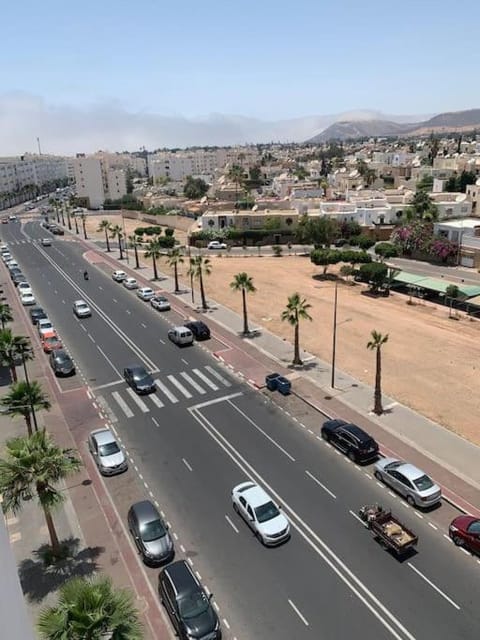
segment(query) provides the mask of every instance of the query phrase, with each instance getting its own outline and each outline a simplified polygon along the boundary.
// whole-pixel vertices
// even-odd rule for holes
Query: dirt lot
[[[387,394],[480,445],[480,428],[477,422],[480,411],[480,383],[476,376],[476,365],[480,366],[480,323],[462,317],[457,321],[448,318],[448,309],[427,302],[411,306],[404,295],[394,294],[388,298],[375,299],[362,295],[363,287],[340,283],[338,293],[337,367],[366,383],[373,384],[375,360],[374,354],[365,348],[372,329],[389,334],[389,340],[383,349],[383,389]],[[253,278],[257,291],[248,298],[250,324],[263,326],[279,336],[292,340],[292,328],[279,320],[289,294],[298,291],[312,305],[311,314],[313,322],[304,321],[300,327],[301,347],[330,362],[331,352],[334,283],[316,278],[321,270],[304,257],[286,256],[281,258],[212,256],[212,273],[206,280],[206,292],[219,302],[241,313],[241,294],[232,292],[229,285],[236,273],[244,270]],[[128,234],[140,223],[126,220]],[[92,229],[98,226],[98,221],[88,220]],[[161,264],[160,269],[168,274],[167,265]],[[188,266],[182,265],[179,271],[185,273]],[[335,274],[335,267],[328,271]],[[183,240],[176,231],[178,239]]]

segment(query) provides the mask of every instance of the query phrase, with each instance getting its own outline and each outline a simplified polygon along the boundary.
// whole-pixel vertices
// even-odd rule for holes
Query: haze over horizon
[[[43,5],[26,0],[20,12],[14,4],[3,6],[3,23],[9,25],[0,43],[3,62],[0,101],[0,155],[37,152],[36,137],[40,136],[43,152],[65,153],[90,152],[103,147],[112,150],[216,144],[300,140],[313,136],[334,121],[319,116],[359,111],[415,117],[478,107],[478,88],[475,79],[480,63],[479,49],[471,50],[480,16],[480,5],[472,0],[464,0],[461,40],[452,36],[450,5],[444,0],[437,2],[435,11],[408,0],[395,13],[379,0],[369,0],[361,5],[352,1],[324,6],[311,0],[300,0],[293,15],[278,10],[278,3],[269,0],[259,3],[246,0],[240,13],[216,0],[208,0],[200,6],[188,0],[180,14],[176,6],[161,6],[148,0],[140,0],[134,5],[121,0],[113,6],[86,0],[80,5],[66,5],[55,0]]]

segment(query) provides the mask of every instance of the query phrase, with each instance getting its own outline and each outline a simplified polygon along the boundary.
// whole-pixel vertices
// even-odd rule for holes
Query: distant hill
[[[367,137],[382,137],[406,135],[424,135],[437,132],[456,131],[480,127],[480,109],[473,109],[463,111],[444,113],[435,116],[425,121],[407,124],[378,119],[368,120],[357,120],[337,122],[307,141],[313,143],[321,143],[331,140],[343,140]]]

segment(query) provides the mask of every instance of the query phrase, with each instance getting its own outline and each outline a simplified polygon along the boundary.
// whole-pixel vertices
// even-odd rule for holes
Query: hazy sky
[[[238,4],[216,0],[167,2],[156,0],[82,0],[76,3],[55,0],[2,3],[0,51],[0,155],[9,152],[17,134],[21,151],[32,133],[32,122],[41,137],[52,136],[56,116],[64,145],[77,143],[78,132],[64,130],[76,121],[92,143],[102,147],[102,121],[110,125],[108,114],[123,114],[121,127],[125,127],[132,115],[134,127],[123,138],[138,145],[138,128],[160,116],[154,127],[173,121],[194,128],[210,114],[234,114],[271,121],[360,109],[371,109],[394,114],[420,114],[479,107],[480,47],[478,43],[480,1],[466,0],[456,4],[442,0],[406,0],[396,3],[374,0],[339,0],[329,3],[313,0],[298,0],[289,4],[271,0],[245,0]],[[201,135],[214,135],[209,126]],[[60,142],[56,137],[51,146],[56,148]]]

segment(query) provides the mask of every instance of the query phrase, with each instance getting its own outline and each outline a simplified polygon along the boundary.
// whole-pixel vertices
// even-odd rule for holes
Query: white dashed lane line
[[[327,493],[333,498],[336,499],[336,495],[334,493],[312,474],[307,470],[305,472],[308,477],[309,477]]]
[[[225,515],[225,518],[234,531],[238,534],[239,533],[239,529],[236,526],[232,521],[228,515]]]
[[[182,461],[189,471],[192,472],[193,470],[191,466],[188,461],[184,458],[182,458]]]
[[[456,609],[460,611],[460,606],[456,604],[453,600],[431,581],[412,564],[409,561],[408,565],[414,572],[435,590],[439,594]]]
[[[292,600],[288,599],[288,602],[297,615],[304,624],[305,626],[309,626],[309,622],[307,620],[303,615],[298,608],[293,602]]]

